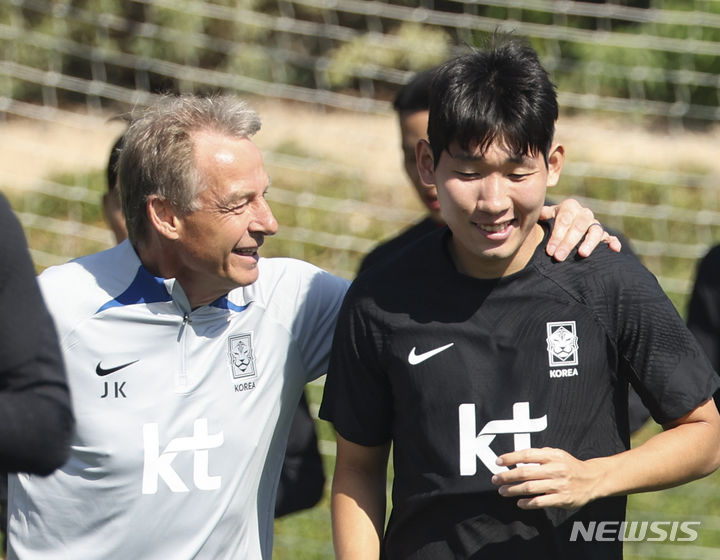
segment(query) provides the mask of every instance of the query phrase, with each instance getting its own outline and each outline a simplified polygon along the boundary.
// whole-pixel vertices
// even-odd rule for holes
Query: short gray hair
[[[261,125],[259,115],[244,101],[231,95],[220,95],[208,97],[190,95],[176,96],[166,95],[134,116],[124,138],[124,142],[118,163],[118,179],[123,209],[126,219],[130,241],[136,245],[145,242],[150,228],[146,208],[148,197],[154,194],[170,202],[174,209],[182,215],[197,210],[196,196],[206,187],[195,166],[193,147],[193,134],[202,131],[213,132],[235,138],[249,138],[259,130]]]

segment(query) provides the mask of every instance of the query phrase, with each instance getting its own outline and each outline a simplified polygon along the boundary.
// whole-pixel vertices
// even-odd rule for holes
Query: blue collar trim
[[[112,300],[106,303],[98,309],[98,313],[109,308],[144,303],[149,303],[166,302],[172,299],[165,286],[165,279],[152,276],[143,266],[140,266],[136,275],[133,281],[124,292]]]
[[[237,312],[241,312],[245,310],[250,304],[250,303],[240,306],[230,302],[226,296],[222,296],[210,304],[212,306],[217,308],[224,309]]]

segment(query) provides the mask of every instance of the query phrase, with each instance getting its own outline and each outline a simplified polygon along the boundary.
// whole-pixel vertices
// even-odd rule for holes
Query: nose
[[[248,226],[249,231],[259,233],[266,235],[274,235],[278,229],[278,223],[267,201],[264,197],[260,197],[257,201],[256,207],[254,209],[253,217]]]
[[[479,187],[477,195],[477,209],[482,212],[489,214],[499,214],[508,209],[508,202],[507,191],[504,184],[503,178],[498,173],[491,173],[479,181]]]

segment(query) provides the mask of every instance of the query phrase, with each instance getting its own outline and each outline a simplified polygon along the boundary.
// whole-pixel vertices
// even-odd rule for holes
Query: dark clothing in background
[[[716,372],[720,371],[720,245],[716,245],[701,259],[697,267],[695,282],[688,306],[687,321],[690,331],[694,334],[700,345],[704,350]],[[716,393],[714,397],[716,404],[720,410],[720,393]]]
[[[42,475],[48,474],[64,463],[68,455],[70,438],[74,424],[65,372],[54,325],[42,299],[22,228],[4,196],[0,195],[0,318],[0,468],[5,471],[19,471]]]
[[[0,320],[0,509],[0,529],[4,534],[7,526],[7,471],[19,471],[44,475],[62,465],[67,458],[70,438],[74,424],[65,372],[53,323],[46,309],[37,284],[35,272],[21,225],[4,196],[0,194]]]
[[[318,450],[318,443],[313,419],[310,414],[305,394],[303,393],[298,407],[294,416],[280,478],[277,495],[275,513],[276,518],[315,506],[322,498],[325,481],[322,459]]]
[[[688,326],[702,346],[716,371],[720,370],[720,244],[711,249],[699,263],[697,269],[695,284],[689,301],[687,318]]]
[[[407,228],[394,237],[384,241],[367,254],[362,261],[359,268],[358,273],[377,263],[382,261],[389,257],[393,257],[397,252],[427,234],[438,229],[441,226],[437,224],[429,217],[427,217]]]

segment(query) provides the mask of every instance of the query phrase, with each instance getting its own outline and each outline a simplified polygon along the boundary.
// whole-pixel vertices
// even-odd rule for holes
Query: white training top
[[[77,424],[70,459],[63,468],[46,478],[24,475],[10,476],[9,558],[31,559],[134,558],[166,560],[271,558],[273,517],[276,490],[289,428],[304,384],[325,373],[335,321],[348,283],[305,262],[289,259],[260,259],[259,281],[192,311],[180,285],[172,279],[155,278],[143,268],[130,243],[124,242],[115,248],[46,270],[40,277],[43,293],[57,326],[66,365]]]

